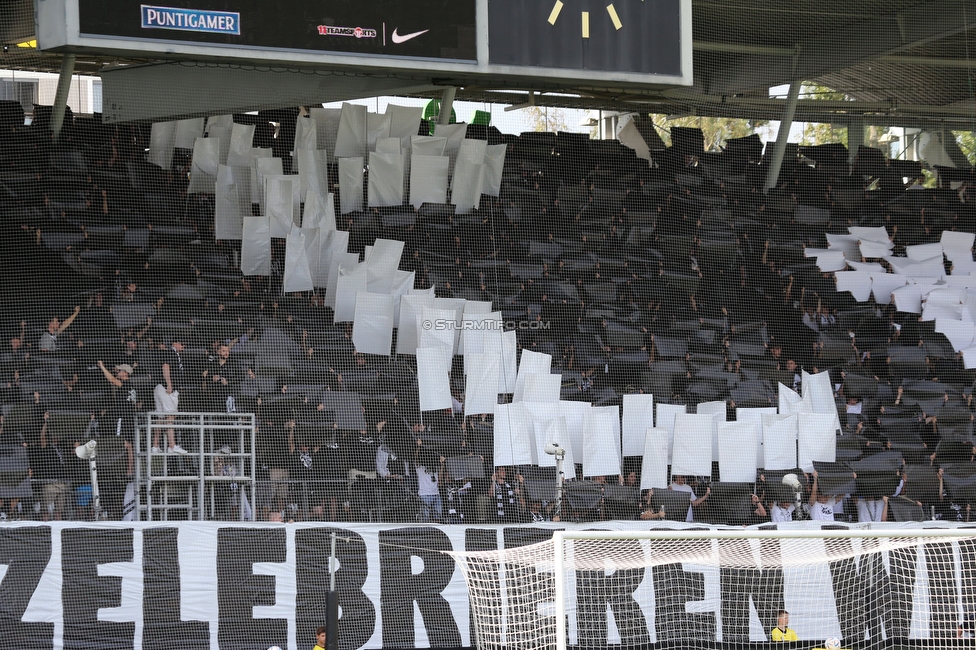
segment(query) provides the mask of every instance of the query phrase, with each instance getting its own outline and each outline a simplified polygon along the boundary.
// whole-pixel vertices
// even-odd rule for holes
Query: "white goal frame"
[[[625,541],[659,540],[784,539],[840,539],[925,538],[929,539],[944,538],[976,538],[976,528],[892,528],[832,530],[818,529],[769,530],[755,529],[722,530],[616,531],[592,531],[558,530],[553,532],[553,584],[554,604],[557,620],[562,620],[566,615],[565,548],[567,540],[620,540]],[[556,624],[556,650],[567,650],[567,632],[565,626]]]

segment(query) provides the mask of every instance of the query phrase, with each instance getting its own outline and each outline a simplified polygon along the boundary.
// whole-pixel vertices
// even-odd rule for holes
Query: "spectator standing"
[[[835,510],[837,505],[841,503],[843,497],[836,495],[829,495],[820,493],[818,482],[818,473],[814,469],[813,474],[814,478],[811,493],[808,504],[810,509],[810,513],[811,519],[818,521],[834,521]],[[856,479],[856,473],[852,477]]]
[[[417,455],[415,463],[418,486],[418,495],[424,504],[423,511],[421,517],[423,521],[438,520],[442,519],[443,505],[440,490],[440,482],[444,472],[444,468],[446,459],[418,446]]]
[[[61,519],[65,509],[69,492],[68,474],[67,467],[68,455],[73,451],[63,447],[58,435],[50,431],[48,427],[50,414],[45,411],[43,424],[40,435],[40,452],[34,468],[33,477],[38,480],[42,481],[42,511],[41,516],[44,521]]]
[[[183,385],[186,370],[183,357],[184,349],[183,343],[175,339],[170,346],[166,347],[161,351],[160,374],[161,382],[156,384],[154,391],[155,410],[162,413],[175,414],[179,408],[179,388]],[[187,454],[186,450],[177,443],[174,428],[167,429],[168,452],[180,454]],[[159,443],[159,434],[158,429],[154,434],[152,444],[152,453],[162,453]],[[168,415],[166,420],[172,423],[175,419],[175,415]]]
[[[231,413],[236,411],[236,401],[233,395],[234,386],[239,380],[239,374],[235,365],[230,359],[230,345],[226,343],[221,343],[217,345],[215,354],[209,361],[202,374],[208,392],[211,396],[211,407],[215,412],[223,411]]]
[[[75,306],[73,313],[62,322],[57,317],[53,317],[49,322],[46,330],[39,339],[38,347],[41,351],[49,353],[56,353],[58,349],[57,337],[70,327],[77,317],[81,310],[80,306]]]
[[[515,521],[517,517],[518,492],[507,480],[507,470],[504,466],[496,468],[489,486],[488,495],[489,499],[494,502],[494,517],[489,516],[489,521],[493,520],[498,522]]]
[[[692,487],[687,484],[685,475],[674,475],[672,484],[667,488],[671,490],[686,492],[691,495],[691,500],[686,518],[686,522],[694,522],[694,508],[702,504],[707,499],[710,494],[710,487],[706,489],[706,493],[700,498],[696,495]]]
[[[793,515],[796,509],[796,505],[794,503],[786,501],[779,501],[773,503],[770,508],[770,521],[774,523],[778,523],[793,522]]]
[[[657,512],[652,505],[652,500],[654,491],[652,487],[646,491],[646,495],[644,499],[644,504],[645,506],[638,516],[639,520],[663,519],[666,517],[665,508],[662,506]]]
[[[97,364],[103,375],[112,387],[109,406],[105,410],[102,422],[107,425],[106,429],[100,431],[102,435],[113,434],[121,438],[125,446],[127,457],[127,474],[132,475],[134,467],[133,447],[135,427],[135,412],[137,408],[138,400],[136,390],[131,386],[130,379],[133,372],[132,366],[125,364],[116,365],[113,373],[108,370],[103,361],[99,360]]]

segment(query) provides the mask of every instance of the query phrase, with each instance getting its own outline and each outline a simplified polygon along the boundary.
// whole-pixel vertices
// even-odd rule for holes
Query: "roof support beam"
[[[860,62],[891,54],[965,31],[968,26],[976,27],[976,21],[966,19],[967,0],[933,0],[891,15],[880,16],[869,20],[851,24],[827,34],[820,34],[800,40],[801,54],[797,72],[801,79],[813,79],[833,71],[849,67]],[[771,58],[769,53],[755,53],[731,58],[729,65],[714,71],[702,79],[703,89],[710,94],[730,94],[758,88],[766,88],[790,82],[792,65],[786,57]]]
[[[104,122],[109,123],[142,120],[160,121],[207,115],[215,115],[355,99],[378,96],[438,92],[444,90],[427,79],[387,76],[346,75],[320,71],[310,73],[298,71],[249,68],[208,64],[167,63],[155,65],[123,67],[102,71]],[[263,92],[255,93],[254,88],[261,88]]]
[[[72,54],[64,54],[62,58],[62,63],[53,106],[51,116],[51,122],[50,126],[52,133],[53,140],[57,142],[61,132],[66,112],[68,95],[75,66],[76,55]]]
[[[795,74],[795,69],[798,63],[799,51],[793,57],[794,76],[791,82],[783,116],[780,123],[772,159],[769,164],[763,191],[768,192],[776,186],[784,157],[797,105],[801,80]]]

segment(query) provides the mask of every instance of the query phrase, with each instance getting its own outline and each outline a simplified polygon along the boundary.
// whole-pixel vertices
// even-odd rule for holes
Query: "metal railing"
[[[253,509],[255,501],[255,416],[251,413],[190,412],[171,413],[149,412],[136,415],[135,474],[135,506],[140,520],[188,519],[193,520],[226,519],[227,510],[237,509],[236,519],[245,520]],[[152,453],[154,439],[167,441],[170,429],[187,453]]]

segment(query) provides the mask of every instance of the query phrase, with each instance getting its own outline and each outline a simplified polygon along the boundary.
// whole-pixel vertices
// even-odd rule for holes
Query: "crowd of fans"
[[[729,408],[776,406],[776,382],[798,388],[801,370],[831,373],[843,429],[832,477],[853,475],[854,490],[837,478],[826,492],[815,474],[800,475],[800,489],[783,494],[779,476],[742,487],[722,487],[721,476],[675,478],[671,487],[640,492],[640,459],[626,458],[620,477],[584,477],[580,467],[568,468],[561,520],[631,518],[753,523],[802,516],[876,520],[897,518],[887,505],[899,499],[918,507],[919,515],[968,520],[967,469],[973,462],[972,373],[931,324],[887,304],[857,303],[802,253],[852,225],[886,226],[898,252],[907,245],[939,241],[942,230],[976,231],[976,191],[971,175],[923,189],[920,164],[885,160],[876,150],[862,149],[851,164],[842,145],[789,149],[776,189],[763,194],[762,146],[757,136],[728,142],[725,152],[704,152],[697,131],[674,129],[670,148],[653,152],[650,164],[616,141],[595,141],[579,134],[529,133],[511,137],[489,127],[469,126],[468,136],[508,145],[501,195],[464,216],[438,206],[383,208],[341,215],[339,227],[350,232],[349,251],[361,253],[377,236],[406,242],[401,269],[416,271],[416,287],[436,287],[437,296],[487,300],[508,319],[545,321],[548,327],[518,331],[519,348],[548,353],[563,379],[561,398],[613,406],[628,392],[651,392],[658,403],[690,404],[725,399]],[[176,428],[136,442],[133,425],[139,411],[256,413],[257,500],[247,506],[256,519],[534,521],[553,519],[554,496],[538,486],[555,483],[537,468],[494,467],[491,416],[463,417],[464,385],[459,356],[452,374],[453,410],[420,413],[413,357],[357,354],[348,324],[335,324],[321,293],[281,295],[284,246],[276,239],[271,277],[242,277],[235,266],[240,243],[213,239],[213,195],[186,193],[190,151],[177,150],[170,172],[145,162],[149,124],[103,125],[98,117],[68,117],[59,143],[53,144],[42,111],[32,125],[0,124],[2,211],[4,349],[0,355],[1,445],[26,448],[31,478],[1,485],[0,517],[48,519],[91,516],[88,466],[72,450],[93,437],[118,451],[102,504],[110,518],[123,517],[125,486],[139,454],[159,454],[178,471],[185,455],[202,452]],[[270,146],[288,171],[298,109],[234,116],[257,124],[254,146]],[[215,473],[234,475],[235,438],[216,443]],[[688,514],[668,511],[663,491],[688,493]],[[244,502],[234,498],[220,514],[236,519]],[[8,454],[3,474],[14,476],[19,456]],[[875,478],[869,490],[857,463]]]

